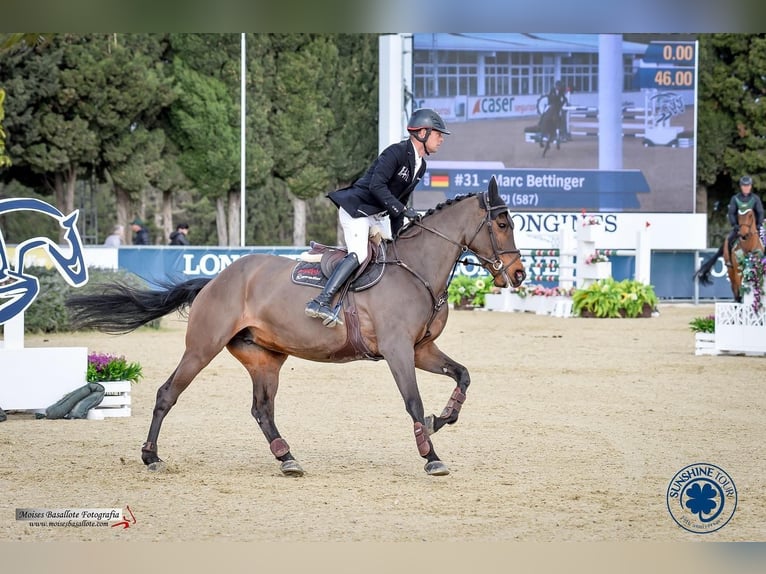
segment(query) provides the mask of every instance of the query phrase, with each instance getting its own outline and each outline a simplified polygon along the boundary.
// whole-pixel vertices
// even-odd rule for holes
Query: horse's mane
[[[477,194],[472,193],[471,194],[459,195],[451,199],[447,199],[447,200],[438,204],[434,207],[427,210],[422,216],[424,218],[429,216],[445,208],[461,201],[468,198],[473,197]]]
[[[421,214],[421,219],[424,219],[438,212],[442,211],[446,208],[462,201],[468,198],[476,196],[476,193],[472,193],[457,196],[440,203],[433,207],[428,209],[425,213]],[[404,234],[418,229],[417,225],[414,225],[409,222],[401,228],[397,233],[397,237],[411,237],[415,236],[411,234],[405,235]]]

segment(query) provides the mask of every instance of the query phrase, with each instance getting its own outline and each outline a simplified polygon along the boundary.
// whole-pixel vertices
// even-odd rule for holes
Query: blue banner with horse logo
[[[9,254],[0,228],[0,324],[4,324],[14,317],[24,312],[39,294],[39,279],[25,271],[25,257],[34,249],[41,248],[48,254],[55,267],[66,281],[75,288],[87,284],[88,272],[84,259],[82,242],[77,228],[78,210],[66,215],[54,207],[40,200],[32,198],[11,198],[0,200],[0,216],[18,211],[29,211],[49,216],[57,222],[63,231],[63,238],[66,244],[62,246],[47,237],[32,237],[18,244],[15,248],[13,262],[9,261]]]

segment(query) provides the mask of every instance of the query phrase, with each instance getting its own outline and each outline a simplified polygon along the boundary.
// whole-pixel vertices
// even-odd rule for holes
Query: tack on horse
[[[764,249],[755,220],[755,215],[752,208],[747,207],[738,211],[738,221],[739,231],[731,244],[727,237],[714,255],[704,261],[695,275],[704,286],[712,283],[710,276],[712,270],[719,257],[723,255],[734,299],[739,304],[742,300],[740,290],[742,282],[742,274],[736,254],[738,250],[745,254]]]
[[[436,454],[430,437],[446,424],[455,424],[471,380],[466,368],[443,353],[435,344],[448,319],[446,292],[453,268],[466,251],[471,251],[492,276],[496,286],[520,285],[526,276],[515,242],[511,214],[500,196],[493,177],[487,191],[450,200],[428,211],[421,220],[404,227],[387,249],[385,274],[373,288],[348,294],[344,303],[345,327],[330,329],[304,315],[304,304],[314,293],[313,289],[290,281],[295,261],[279,256],[253,254],[238,259],[214,278],[194,279],[156,291],[136,290],[121,284],[109,284],[102,293],[72,296],[67,302],[78,325],[112,333],[126,333],[170,312],[189,306],[186,348],[175,370],[158,390],[150,428],[141,452],[143,462],[152,470],[163,468],[157,445],[162,422],[183,391],[209,362],[226,347],[250,374],[253,386],[252,412],[284,474],[301,476],[304,472],[275,424],[274,405],[282,365],[290,355],[309,360],[340,363],[362,359],[386,360],[412,421],[418,453],[426,460],[425,471],[432,475],[447,475],[449,470]],[[416,378],[416,368],[451,378],[457,383],[441,415],[426,417]]]

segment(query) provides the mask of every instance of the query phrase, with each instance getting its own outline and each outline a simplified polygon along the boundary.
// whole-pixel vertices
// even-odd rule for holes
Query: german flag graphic
[[[431,174],[431,187],[449,187],[449,174]]]

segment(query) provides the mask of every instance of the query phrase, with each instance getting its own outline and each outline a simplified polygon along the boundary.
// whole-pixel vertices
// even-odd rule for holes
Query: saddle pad
[[[335,266],[346,254],[345,250],[338,250],[331,248],[327,249],[321,261],[299,261],[292,270],[291,281],[296,284],[319,288],[323,288],[327,282],[328,278]],[[369,262],[362,271],[360,275],[354,277],[348,288],[352,291],[362,291],[371,287],[378,283],[385,270],[385,247],[378,252],[379,258]]]

